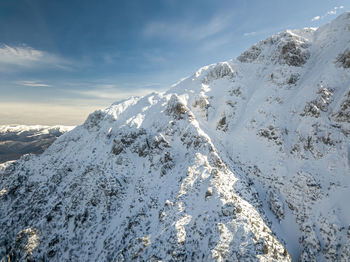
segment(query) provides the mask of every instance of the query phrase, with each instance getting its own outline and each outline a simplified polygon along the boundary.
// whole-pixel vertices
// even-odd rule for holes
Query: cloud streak
[[[18,84],[29,87],[51,87],[51,85],[47,84],[42,81],[38,81],[40,80],[36,81],[23,81],[17,82]]]
[[[252,32],[248,32],[243,34],[244,37],[248,37],[258,35],[256,34],[260,34],[258,32],[254,31]]]
[[[144,83],[139,86],[135,86],[131,89],[113,84],[95,84],[89,87],[82,90],[70,90],[71,93],[77,95],[83,99],[95,99],[99,100],[100,99],[111,102],[110,103],[133,96],[143,96],[153,92],[157,90],[161,91],[155,87],[159,87],[159,83]]]
[[[0,44],[0,71],[11,71],[21,69],[29,69],[46,67],[50,67],[64,69],[68,69],[72,66],[70,62],[56,55],[40,50],[38,50],[28,46],[11,46],[3,44]]]

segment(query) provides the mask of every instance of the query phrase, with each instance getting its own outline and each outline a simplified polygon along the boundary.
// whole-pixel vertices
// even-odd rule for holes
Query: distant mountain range
[[[23,157],[0,172],[0,257],[14,261],[289,261],[350,261],[350,255],[350,84],[350,12],[317,29],[309,28],[278,33],[254,45],[236,59],[203,67],[191,76],[179,82],[163,93],[153,93],[143,97],[133,97],[90,114],[84,124],[61,136],[41,154]]]
[[[19,159],[22,155],[31,153],[36,154],[40,154],[49,146],[60,136],[64,133],[74,128],[73,127],[63,126],[35,126],[15,125],[11,126],[7,125],[2,125],[4,126],[0,126],[0,164],[7,161]]]

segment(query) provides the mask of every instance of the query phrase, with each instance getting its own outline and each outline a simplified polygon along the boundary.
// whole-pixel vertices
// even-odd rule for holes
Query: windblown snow
[[[0,258],[23,261],[133,261],[348,261],[350,257],[350,207],[347,202],[350,196],[350,12],[317,29],[306,29],[282,32],[256,44],[236,59],[203,67],[193,75],[178,83],[164,93],[153,93],[143,97],[133,97],[91,114],[84,124],[61,136],[41,155],[24,157],[5,168],[0,178]]]

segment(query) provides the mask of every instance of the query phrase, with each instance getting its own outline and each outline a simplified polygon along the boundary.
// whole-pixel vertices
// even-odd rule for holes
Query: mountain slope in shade
[[[36,154],[40,154],[58,138],[61,135],[68,131],[72,130],[75,127],[69,126],[38,126],[15,125],[11,126],[7,125],[2,125],[4,126],[0,126],[0,163],[8,161],[16,160],[22,156],[22,155],[31,153]]]
[[[306,29],[282,32],[258,43],[234,60],[203,67],[192,76],[178,83],[165,93],[155,93],[142,97],[133,97],[89,116],[85,123],[61,137],[40,156],[28,156],[12,164],[3,171],[0,182],[0,230],[0,256],[16,260],[135,261],[288,261],[292,260],[309,261],[345,261],[350,259],[350,210],[347,200],[350,196],[350,140],[350,13],[344,13],[332,22],[317,29]]]

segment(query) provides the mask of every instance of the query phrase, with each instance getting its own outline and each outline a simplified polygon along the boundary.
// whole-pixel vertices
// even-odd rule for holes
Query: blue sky
[[[248,0],[244,1],[228,0],[215,1],[203,0],[186,1],[182,0],[117,0],[94,1],[90,0],[0,0],[0,124],[62,124],[71,125],[80,124],[88,114],[95,109],[106,107],[114,101],[133,95],[142,95],[152,91],[162,91],[181,78],[186,77],[205,65],[234,58],[250,46],[274,33],[288,29],[322,25],[341,13],[349,9],[350,5],[345,0]]]

